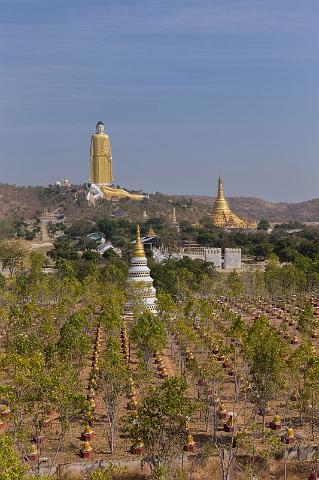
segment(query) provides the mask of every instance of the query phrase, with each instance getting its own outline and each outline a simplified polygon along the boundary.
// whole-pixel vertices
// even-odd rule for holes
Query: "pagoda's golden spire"
[[[133,253],[133,257],[145,257],[145,253],[143,245],[141,241],[140,234],[140,225],[137,225],[136,238],[135,247]]]
[[[255,222],[248,222],[242,219],[232,212],[224,195],[223,186],[221,177],[219,177],[218,182],[218,192],[217,197],[214,204],[212,214],[211,216],[213,224],[218,227],[241,228],[255,228]]]
[[[218,198],[223,198],[224,200],[224,194],[222,181],[221,177],[219,177],[218,182]]]
[[[218,216],[220,222],[220,217],[224,218],[226,215],[226,217],[231,214],[231,210],[230,209],[227,201],[225,198],[224,194],[222,181],[221,177],[219,177],[218,182],[218,194],[214,204],[212,215],[217,219]]]

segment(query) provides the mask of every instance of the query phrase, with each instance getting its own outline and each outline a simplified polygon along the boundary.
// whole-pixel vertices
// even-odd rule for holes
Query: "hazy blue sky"
[[[104,120],[112,139],[115,181],[124,186],[152,191],[203,194],[215,194],[218,175],[222,175],[227,195],[255,196],[278,201],[298,201],[319,196],[319,0],[31,0],[0,0],[0,181],[21,184],[45,184],[67,175],[74,183],[87,180],[90,136],[98,120]]]

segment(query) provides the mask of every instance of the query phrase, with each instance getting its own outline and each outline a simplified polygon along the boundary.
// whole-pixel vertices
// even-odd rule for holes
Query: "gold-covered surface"
[[[111,187],[113,179],[112,162],[112,155],[111,144],[109,135],[103,132],[104,127],[103,123],[99,122],[97,125],[97,129],[97,133],[92,134],[90,148],[90,177],[89,179],[90,183],[97,185],[104,195],[105,200],[118,199],[123,199],[127,198],[138,201],[144,198],[143,195],[136,193],[131,193],[123,189]],[[102,130],[98,129],[101,125],[103,126]]]
[[[126,198],[139,201],[143,199],[144,195],[131,193],[125,190],[120,188],[116,188],[104,185],[103,185],[99,187],[101,191],[102,191],[104,195],[106,200],[110,200],[115,198],[118,199],[122,199]]]
[[[90,180],[92,183],[99,184],[111,183],[113,181],[112,164],[112,160],[111,145],[109,135],[102,133],[96,133],[91,136],[90,157]]]
[[[150,227],[147,235],[149,237],[157,236],[156,233],[152,227]]]
[[[250,222],[241,218],[232,212],[224,195],[223,186],[221,177],[219,177],[218,184],[218,194],[214,204],[213,209],[211,216],[213,224],[218,227],[239,228],[256,228],[256,222]]]
[[[141,241],[140,234],[140,227],[141,226],[137,225],[136,240],[134,249],[133,253],[133,257],[145,257],[145,254],[144,247]]]

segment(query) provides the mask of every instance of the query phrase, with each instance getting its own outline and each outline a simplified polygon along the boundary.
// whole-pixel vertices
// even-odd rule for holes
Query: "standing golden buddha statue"
[[[104,131],[104,126],[103,122],[99,121],[96,126],[96,132],[91,136],[90,155],[90,176],[89,181],[90,185],[90,189],[87,195],[88,204],[95,204],[95,201],[104,199],[106,200],[127,198],[139,201],[145,197],[138,193],[132,193],[120,188],[111,186],[113,181],[111,145],[109,136]]]
[[[96,133],[93,134],[91,138],[90,153],[90,182],[91,182],[97,185],[109,185],[113,182],[112,165],[112,158],[110,138],[104,131],[105,126],[104,126],[103,122],[99,121],[96,126]]]

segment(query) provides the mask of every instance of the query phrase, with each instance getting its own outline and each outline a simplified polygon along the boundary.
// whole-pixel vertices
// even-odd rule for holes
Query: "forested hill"
[[[17,214],[26,219],[36,216],[46,210],[51,211],[60,207],[66,215],[77,219],[97,216],[102,209],[104,213],[111,213],[113,209],[110,204],[104,204],[92,209],[88,207],[85,198],[87,192],[83,186],[73,186],[67,189],[53,186],[45,187],[39,186],[19,187],[14,185],[0,184],[0,218],[5,218]],[[198,221],[204,216],[210,213],[215,197],[184,195],[186,196],[165,195],[158,193],[139,203],[126,200],[117,203],[117,209],[126,217],[136,221],[146,210],[150,217],[167,216],[172,206],[176,206],[178,220]],[[229,203],[234,212],[244,217],[257,220],[265,217],[272,222],[284,222],[292,220],[305,221],[319,221],[319,198],[299,203],[274,203],[257,198],[249,197],[228,197]]]

